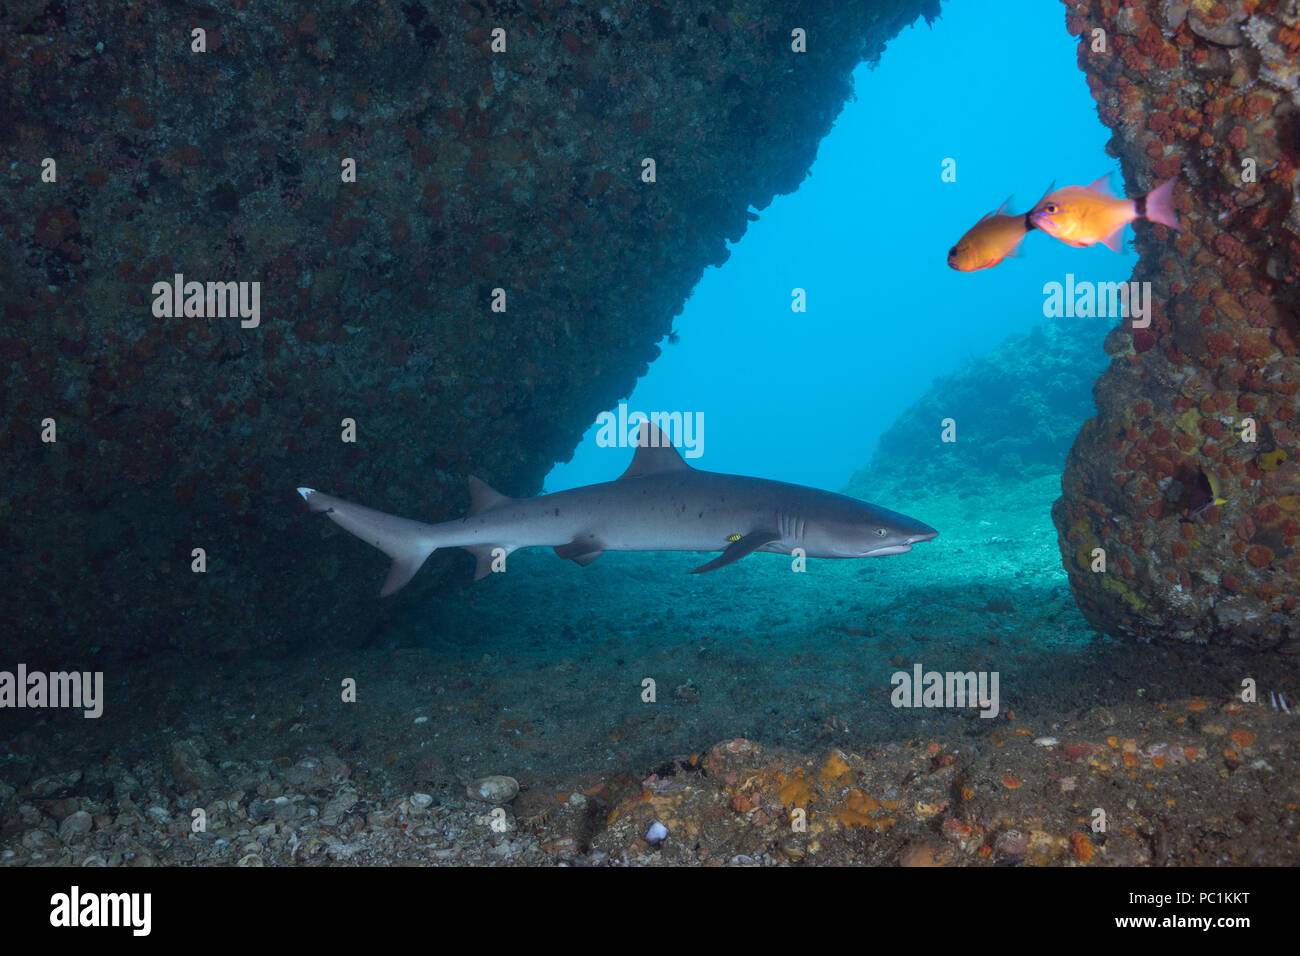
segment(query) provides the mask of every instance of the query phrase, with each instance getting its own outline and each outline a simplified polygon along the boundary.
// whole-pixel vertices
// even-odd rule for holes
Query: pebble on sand
[[[657,846],[667,839],[669,832],[668,828],[656,819],[647,830],[645,836],[645,840],[652,846]]]

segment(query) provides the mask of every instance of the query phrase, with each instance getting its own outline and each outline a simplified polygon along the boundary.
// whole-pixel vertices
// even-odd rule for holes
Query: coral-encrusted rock
[[[12,657],[74,648],[232,655],[254,646],[289,650],[299,640],[357,639],[464,568],[464,556],[439,555],[397,601],[373,601],[384,558],[341,540],[327,522],[307,520],[293,488],[306,483],[414,518],[445,519],[465,510],[464,476],[472,471],[510,494],[533,494],[598,413],[631,390],[705,266],[722,262],[747,225],[747,211],[797,187],[850,89],[851,70],[915,17],[938,14],[938,0],[825,0],[736,2],[376,0],[367,4],[227,3],[200,5],[24,2],[7,10],[0,103],[0,158],[7,176],[0,241],[0,444],[6,467],[0,498],[0,615]],[[153,283],[186,280],[260,282],[261,326],[243,329],[238,318],[155,318]],[[808,52],[791,51],[792,29],[806,30]],[[343,419],[355,419],[358,441],[340,442]],[[644,157],[656,160],[657,182],[641,181]],[[356,182],[340,181],[343,159],[356,160]],[[191,52],[194,29],[206,29],[206,52]],[[191,572],[196,548],[206,552],[206,572]],[[505,290],[507,312],[491,310],[496,288]],[[41,441],[47,418],[57,427],[57,444]],[[496,28],[505,30],[506,52],[491,51]],[[42,179],[45,158],[55,160],[57,180]]]
[[[954,373],[939,379],[882,435],[869,467],[854,475],[848,493],[869,499],[887,500],[893,490],[904,499],[918,488],[951,488],[960,493],[984,493],[999,483],[1058,474],[1079,426],[1094,412],[1090,388],[1106,362],[1096,346],[1107,330],[1106,318],[1062,318],[1041,323],[1029,332],[1010,337],[988,355],[973,360]],[[959,419],[959,442],[942,442],[939,424],[953,414]]]
[[[1078,53],[1132,195],[1178,173],[1177,208],[1185,230],[1178,235],[1162,226],[1138,225],[1136,281],[1151,281],[1156,302],[1150,329],[1116,328],[1106,340],[1112,363],[1095,388],[1100,414],[1087,423],[1072,448],[1054,514],[1067,570],[1080,606],[1095,626],[1113,635],[1269,647],[1300,634],[1300,465],[1300,358],[1300,202],[1297,198],[1300,17],[1295,3],[1239,2],[1191,6],[1195,16],[1171,17],[1169,2],[1130,3],[1147,15],[1126,14],[1126,23],[1149,23],[1137,36],[1125,36],[1103,0],[1067,3],[1069,29],[1082,36]],[[1091,30],[1107,29],[1109,51],[1092,52]],[[1105,574],[1090,570],[1097,547],[1107,554]],[[1256,441],[1243,440],[1253,421]],[[1226,503],[1215,505],[1211,487]]]

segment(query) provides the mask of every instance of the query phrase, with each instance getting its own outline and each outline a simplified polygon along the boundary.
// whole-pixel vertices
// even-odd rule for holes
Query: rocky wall
[[[375,600],[386,560],[307,516],[293,489],[305,483],[409,516],[437,521],[463,513],[469,472],[516,496],[535,493],[553,462],[566,459],[596,414],[630,392],[705,266],[722,263],[756,209],[797,187],[851,88],[850,72],[916,16],[938,14],[938,0],[647,2],[643,0],[377,0],[361,4],[20,0],[3,6],[0,147],[5,183],[0,220],[0,441],[6,468],[0,496],[0,610],[10,654],[62,665],[88,649],[147,654],[166,648],[213,656],[292,648],[304,641],[360,640],[450,581],[468,581],[463,555],[440,555],[397,600]],[[259,319],[214,315],[213,298],[195,300],[203,315],[168,315],[153,286],[180,274],[188,281],[259,283]],[[793,29],[806,31],[807,53],[792,50]],[[355,182],[344,181],[344,160],[356,160]],[[193,571],[195,548],[204,549],[205,571]],[[355,422],[355,442],[343,442],[346,418]]]
[[[1119,158],[1130,196],[1143,193],[1171,176],[1180,177],[1175,200],[1183,232],[1141,223],[1136,229],[1140,260],[1132,279],[1152,283],[1155,307],[1149,329],[1120,324],[1106,339],[1112,363],[1094,388],[1099,414],[1088,422],[1072,447],[1054,515],[1066,568],[1081,608],[1098,630],[1145,640],[1193,641],[1295,650],[1300,633],[1300,451],[1295,440],[1300,428],[1300,291],[1300,190],[1296,175],[1300,157],[1300,5],[1295,0],[1211,2],[1068,0],[1067,28],[1079,38],[1079,58],[1103,122],[1115,132],[1109,148]],[[1106,571],[1094,571],[1096,548],[1105,552]]]

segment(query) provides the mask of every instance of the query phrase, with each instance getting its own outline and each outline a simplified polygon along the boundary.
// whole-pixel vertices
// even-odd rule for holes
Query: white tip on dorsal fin
[[[1107,196],[1114,196],[1114,193],[1110,186],[1110,173],[1107,173],[1089,185],[1088,189],[1101,193]]]
[[[479,479],[473,476],[469,476],[468,481],[469,490],[471,495],[471,504],[467,515],[472,516],[489,510],[514,500],[501,494]]]
[[[642,422],[638,433],[637,448],[631,463],[620,479],[629,478],[681,470],[689,470],[691,466],[687,464],[665,434],[651,422]]]

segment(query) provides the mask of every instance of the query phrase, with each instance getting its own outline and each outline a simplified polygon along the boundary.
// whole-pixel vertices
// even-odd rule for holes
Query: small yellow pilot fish
[[[1177,177],[1164,182],[1147,195],[1133,199],[1114,196],[1108,188],[1108,174],[1087,186],[1071,186],[1049,193],[1027,215],[1034,227],[1072,246],[1087,247],[1100,242],[1117,252],[1121,251],[1124,229],[1130,222],[1143,219],[1181,231],[1172,203],[1172,197]]]
[[[948,252],[948,265],[957,271],[970,272],[994,267],[1009,255],[1014,255],[1017,247],[1032,226],[1027,215],[1004,214],[1005,209],[1011,201],[1010,197],[994,211],[987,214],[968,230]]]

